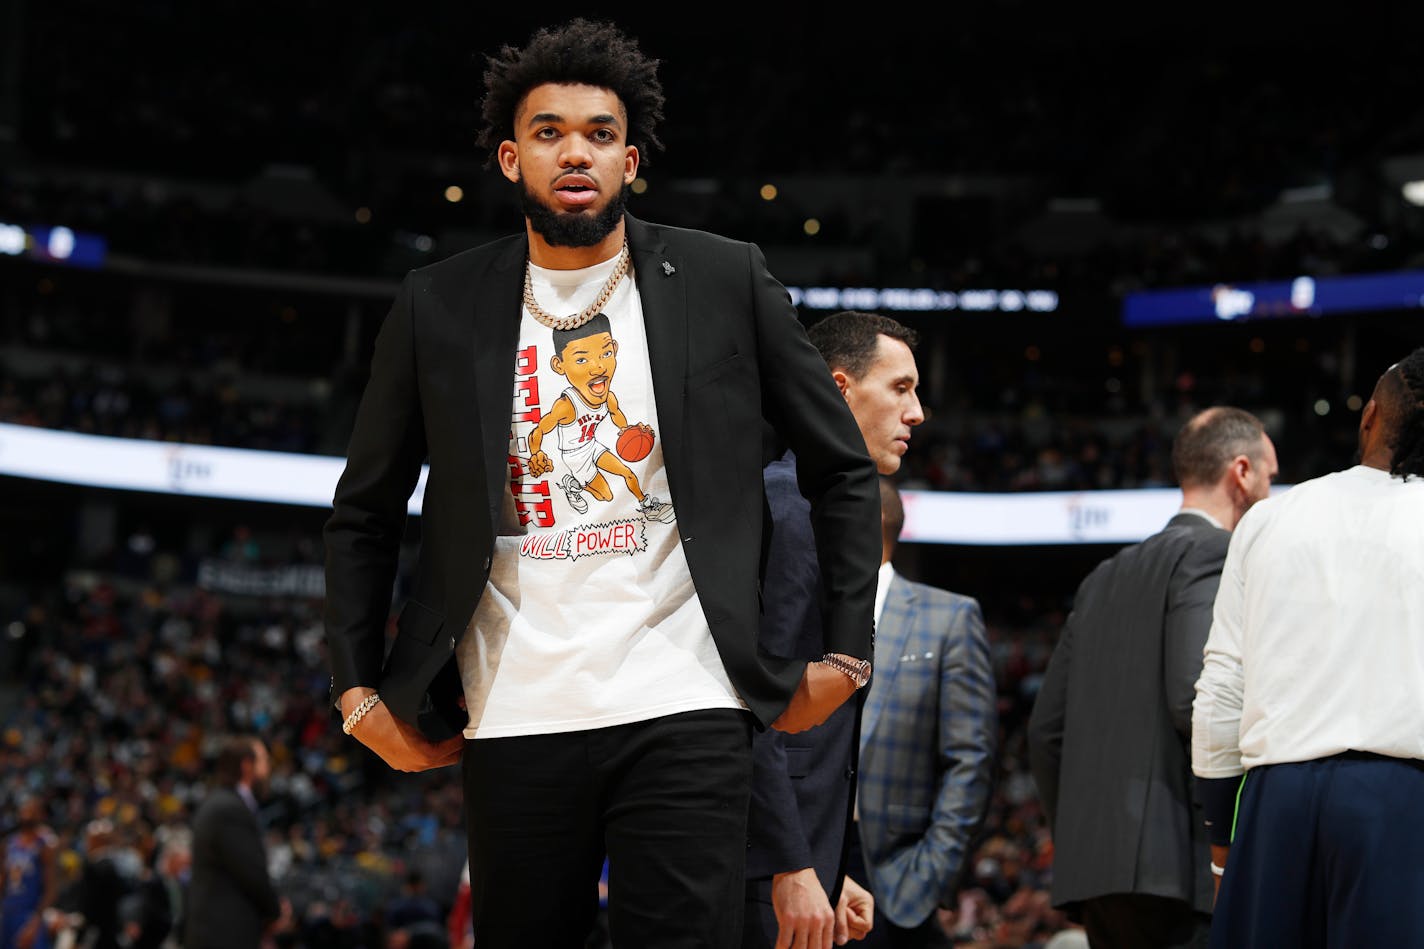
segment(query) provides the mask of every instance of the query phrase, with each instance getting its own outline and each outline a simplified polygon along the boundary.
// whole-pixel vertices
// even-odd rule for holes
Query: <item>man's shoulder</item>
[[[631,241],[648,242],[654,246],[660,243],[679,248],[742,250],[749,246],[748,242],[701,229],[651,222],[629,215],[626,217]]]
[[[1149,562],[1178,559],[1184,554],[1193,551],[1211,551],[1219,548],[1224,553],[1230,537],[1230,532],[1197,515],[1189,513],[1178,513],[1160,530],[1137,543],[1123,549],[1117,556],[1127,563],[1136,561]]]
[[[241,809],[246,811],[247,805],[234,789],[226,787],[214,787],[203,797],[194,813],[195,821],[208,816],[217,815],[232,810]]]
[[[516,245],[521,246],[526,242],[523,233],[512,233],[454,253],[443,258],[413,269],[409,273],[409,277],[429,283],[441,283],[453,280],[460,280],[489,266],[492,262],[515,253]]]
[[[963,609],[979,610],[981,608],[978,598],[957,592],[939,586],[910,579],[896,572],[891,584],[902,584],[916,595],[937,606],[958,610]]]
[[[1165,528],[1141,540],[1127,544],[1097,563],[1079,584],[1074,597],[1075,604],[1081,604],[1099,592],[1109,595],[1115,594],[1124,588],[1124,578],[1139,575],[1148,566],[1158,563],[1165,556],[1169,546],[1182,544],[1185,539],[1180,533]]]

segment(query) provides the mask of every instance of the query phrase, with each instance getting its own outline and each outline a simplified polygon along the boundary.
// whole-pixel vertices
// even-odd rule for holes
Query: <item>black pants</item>
[[[467,746],[463,761],[475,943],[482,949],[583,949],[599,910],[598,884],[606,854],[609,862],[608,927],[613,944],[621,948],[730,949],[740,944],[751,762],[750,714],[730,709],[681,713],[632,724],[559,734],[473,740]]]
[[[1197,911],[1183,901],[1143,894],[1111,894],[1083,901],[1082,906],[1082,919],[1091,949],[1206,949],[1210,938],[1211,916]]]

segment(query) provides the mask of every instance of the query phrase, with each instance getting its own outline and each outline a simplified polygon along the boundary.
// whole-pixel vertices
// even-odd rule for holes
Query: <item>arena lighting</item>
[[[1402,192],[1404,199],[1414,206],[1424,206],[1424,180],[1412,180],[1405,182],[1402,186]]]
[[[983,493],[901,490],[906,520],[900,536],[900,543],[927,543],[975,546],[1014,546],[1135,543],[1159,531],[1181,509],[1182,493],[1176,488],[1058,492]],[[1273,485],[1272,495],[1288,489],[1289,485]]]
[[[1267,319],[1315,317],[1383,310],[1403,310],[1424,308],[1424,270],[1386,273],[1314,277],[1302,276],[1286,281],[1214,285],[1135,292],[1123,296],[1122,324],[1127,327],[1167,326],[1195,323],[1256,321]]]
[[[30,227],[0,222],[0,253],[9,256],[22,256],[37,260],[82,267],[97,267],[103,264],[107,251],[106,241],[98,235],[76,232],[66,226],[42,227]]]
[[[812,287],[806,288],[787,286],[794,305],[817,310],[837,310],[844,309],[930,312],[945,311],[978,312],[1017,312],[1048,313],[1058,311],[1060,303],[1057,292],[1049,290],[981,289],[950,291],[920,288]]]
[[[195,445],[79,434],[0,422],[0,475],[118,490],[329,508],[346,460],[338,457]],[[1040,545],[1132,543],[1160,530],[1180,506],[1180,491],[1165,489],[1071,492],[962,493],[905,489],[902,493],[907,516],[901,542],[966,545]],[[420,515],[429,469],[423,469],[407,509],[411,516]]]

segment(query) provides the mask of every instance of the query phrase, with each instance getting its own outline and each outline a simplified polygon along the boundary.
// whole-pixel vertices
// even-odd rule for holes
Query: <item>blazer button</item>
[[[855,776],[855,769],[852,767],[847,767],[845,770],[845,776],[848,780]]]

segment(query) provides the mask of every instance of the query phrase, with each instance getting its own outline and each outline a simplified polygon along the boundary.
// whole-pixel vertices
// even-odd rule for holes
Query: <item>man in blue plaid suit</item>
[[[997,750],[997,698],[995,678],[980,605],[976,599],[906,579],[890,565],[905,520],[901,497],[892,479],[881,476],[883,551],[878,592],[874,670],[862,714],[857,811],[857,828],[847,872],[853,878],[867,880],[874,899],[875,920],[864,946],[915,947],[949,946],[951,942],[939,923],[937,909],[954,907],[954,897],[985,818],[994,781]]]

